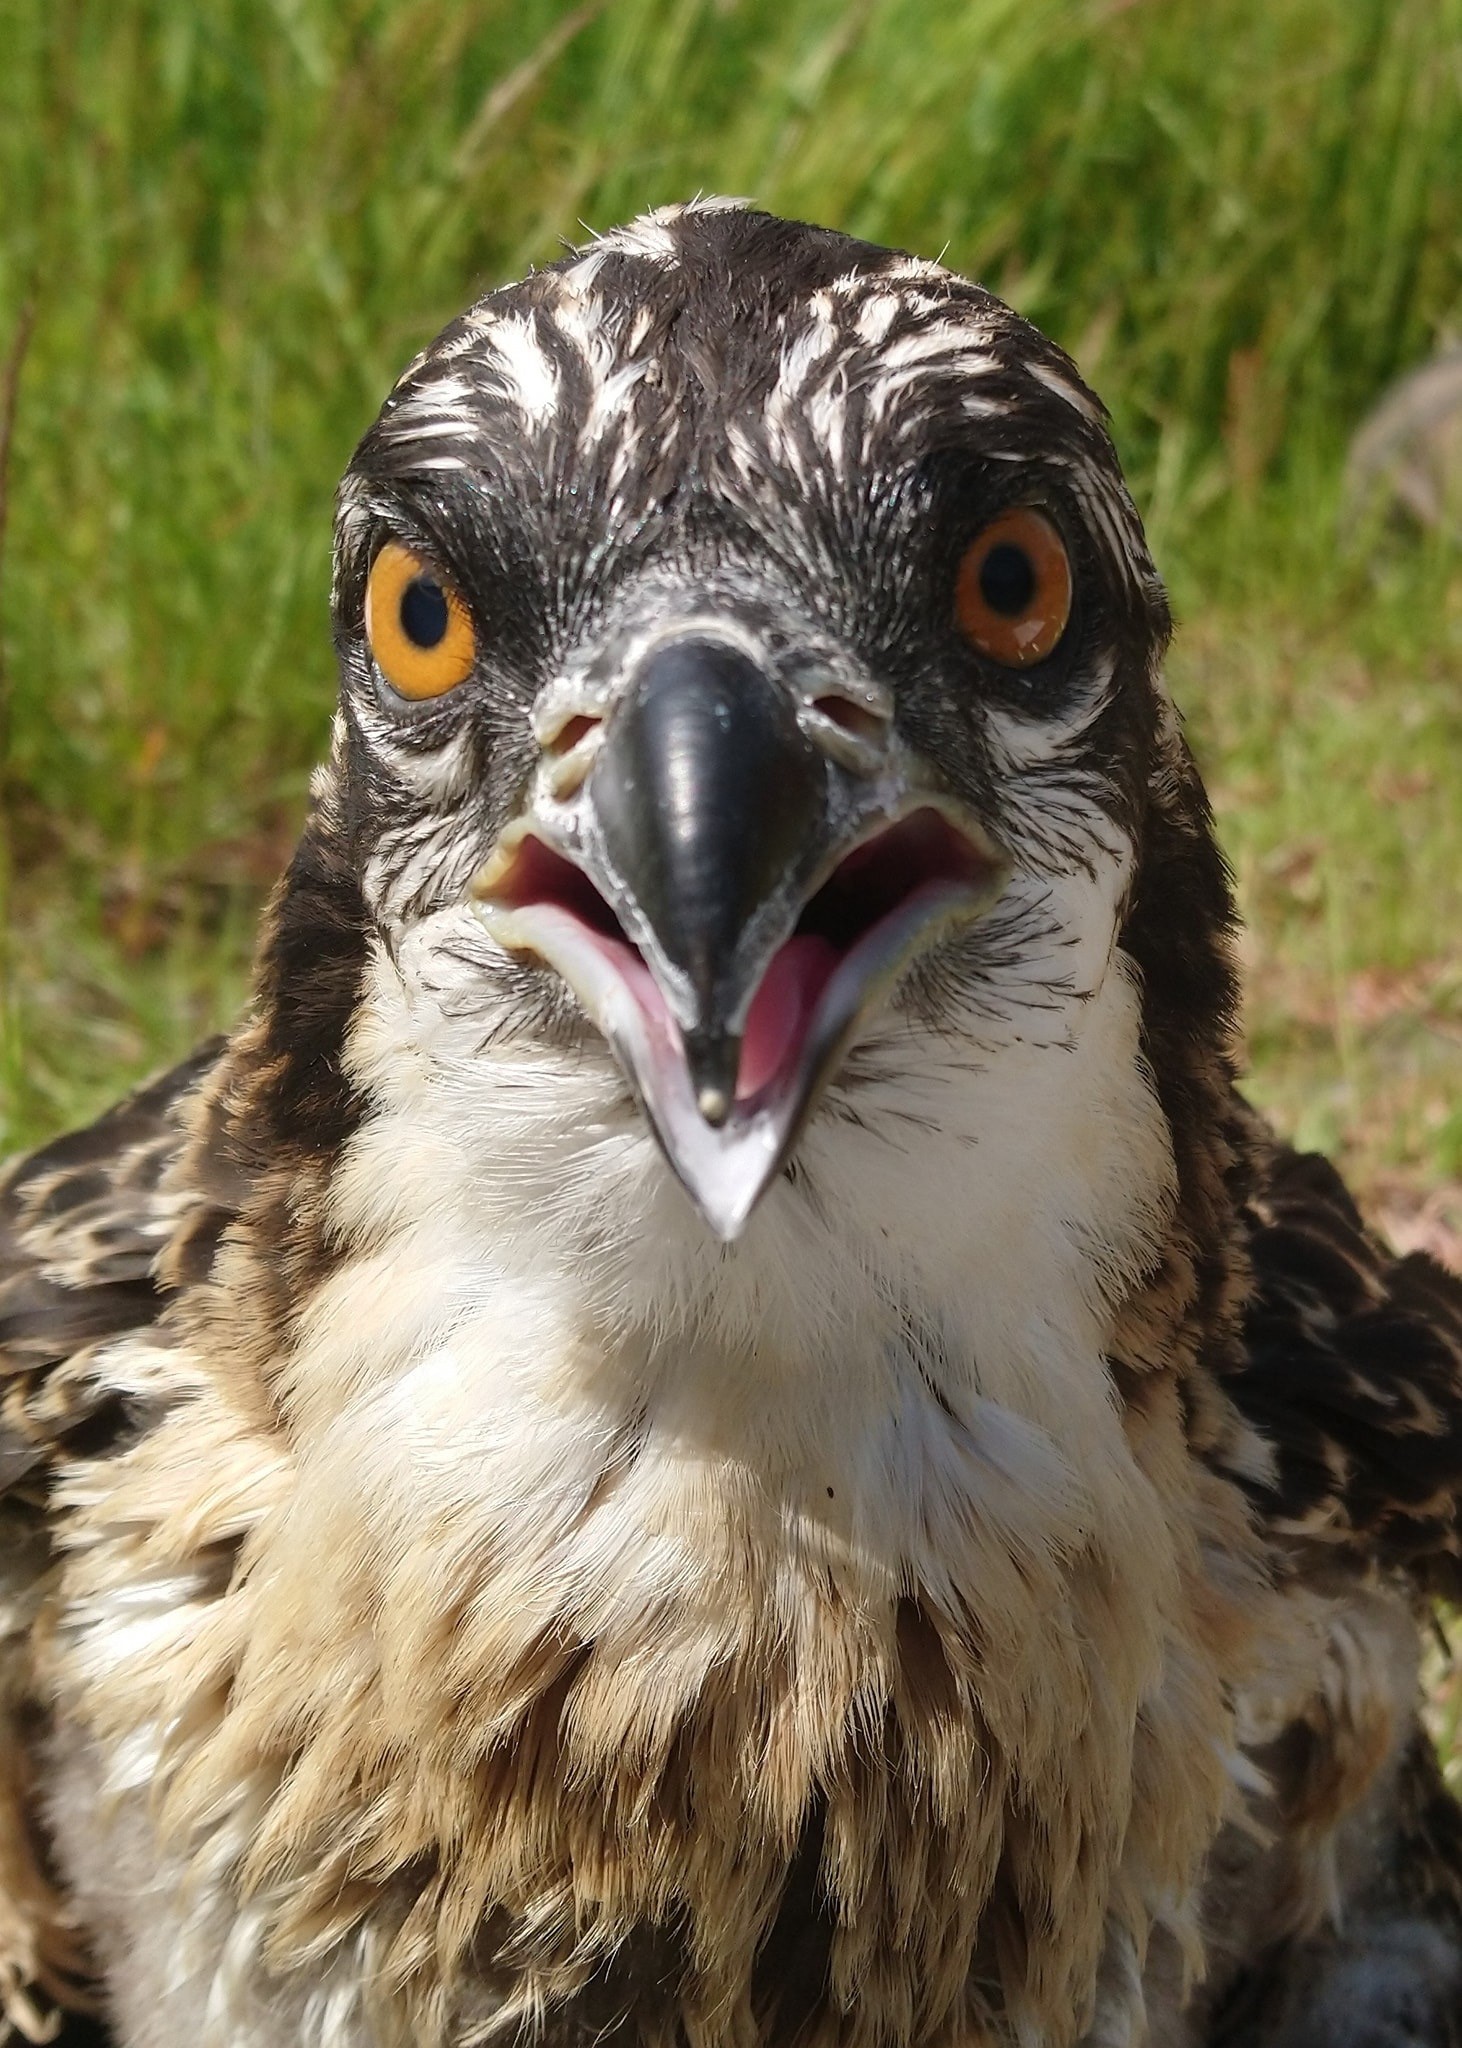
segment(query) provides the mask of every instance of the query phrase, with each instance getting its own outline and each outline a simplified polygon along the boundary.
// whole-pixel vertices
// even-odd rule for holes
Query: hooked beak
[[[894,743],[823,745],[804,730],[790,696],[735,644],[697,632],[663,642],[649,652],[602,733],[591,734],[592,764],[567,803],[537,800],[507,829],[473,887],[480,916],[504,948],[537,955],[563,976],[616,1054],[669,1162],[711,1230],[732,1242],[786,1157],[857,1030],[911,958],[944,931],[985,911],[1004,886],[1009,864],[979,826],[913,780]]]

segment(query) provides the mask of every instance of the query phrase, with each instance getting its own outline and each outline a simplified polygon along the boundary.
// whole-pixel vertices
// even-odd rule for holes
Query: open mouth
[[[842,1050],[851,1027],[917,949],[941,927],[983,908],[1000,877],[1000,861],[939,809],[923,804],[851,849],[805,903],[791,935],[774,951],[746,1005],[732,1103],[697,1101],[703,1119],[714,1126],[758,1116],[807,1079],[808,1060]],[[479,882],[479,897],[490,928],[509,949],[536,953],[564,974],[611,1040],[603,1003],[606,969],[632,1001],[648,1045],[685,1063],[681,1031],[646,959],[590,876],[529,829],[510,834]]]

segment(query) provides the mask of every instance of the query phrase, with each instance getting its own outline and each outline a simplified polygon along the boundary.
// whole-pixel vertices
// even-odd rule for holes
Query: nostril
[[[552,756],[561,758],[571,752],[581,741],[589,736],[603,722],[598,718],[584,713],[570,717],[544,744],[544,752]]]
[[[576,795],[586,779],[595,749],[585,744],[599,732],[603,721],[593,714],[574,714],[541,741],[548,786],[555,800],[566,801]]]
[[[830,694],[814,699],[812,708],[851,738],[874,745],[883,738],[887,722],[878,712],[841,694]]]

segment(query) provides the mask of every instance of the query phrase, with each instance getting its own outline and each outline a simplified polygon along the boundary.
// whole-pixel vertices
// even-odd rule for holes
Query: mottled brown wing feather
[[[1245,1358],[1228,1383],[1233,1399],[1274,1448],[1276,1470],[1271,1483],[1255,1489],[1261,1514],[1280,1532],[1321,1538],[1411,1573],[1429,1590],[1455,1597],[1462,1592],[1462,1535],[1458,1525],[1462,1489],[1462,1282],[1424,1253],[1398,1258],[1367,1230],[1339,1176],[1323,1157],[1275,1149],[1259,1192],[1246,1209],[1256,1285],[1247,1316]]]
[[[30,1679],[30,1638],[51,1563],[45,1504],[52,1465],[101,1450],[128,1427],[144,1422],[89,1369],[99,1347],[158,1318],[168,1292],[156,1272],[161,1251],[219,1207],[217,1192],[180,1187],[168,1175],[186,1145],[186,1110],[223,1050],[219,1040],[118,1104],[93,1124],[13,1163],[0,1178],[0,2038],[12,2027],[30,2041],[56,2041],[57,2007],[86,2005],[87,1963],[80,1934],[50,1876],[36,1821],[33,1760],[41,1716]],[[58,2040],[68,2048],[104,2040],[96,2024],[72,2014]]]
[[[101,1398],[84,1368],[97,1345],[155,1321],[164,1300],[155,1262],[199,1197],[168,1184],[167,1173],[185,1144],[184,1110],[221,1055],[220,1039],[123,1100],[91,1125],[14,1162],[0,1180],[0,1493],[16,1485],[63,1445],[73,1455],[94,1447],[81,1433],[99,1434]]]

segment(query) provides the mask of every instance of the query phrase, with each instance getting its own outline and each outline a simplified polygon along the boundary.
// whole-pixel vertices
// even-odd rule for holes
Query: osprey
[[[1418,1718],[1419,1620],[1430,1595],[1459,1588],[1462,1285],[1373,1239],[1325,1163],[1287,1153],[1235,1092],[1233,908],[1206,801],[1159,673],[1169,616],[1097,402],[1065,355],[988,293],[932,264],[717,201],[656,212],[473,306],[409,367],[352,459],[339,496],[334,609],[341,703],[301,844],[264,920],[254,1012],[232,1037],[11,1170],[3,1191],[0,1963],[10,2024],[39,2042],[54,2006],[99,2011],[117,2048],[388,2048],[617,2040],[648,2048],[1176,2048],[1454,2043],[1462,2004],[1462,1825]]]

